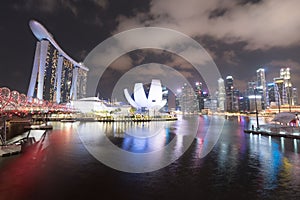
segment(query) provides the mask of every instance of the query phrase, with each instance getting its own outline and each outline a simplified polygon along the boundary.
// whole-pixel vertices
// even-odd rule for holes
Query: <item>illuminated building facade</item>
[[[274,78],[275,89],[275,93],[277,105],[288,105],[292,106],[294,105],[298,105],[298,97],[297,88],[292,87],[291,76],[290,72],[290,68],[281,68],[280,71],[280,77],[278,78]]]
[[[221,112],[225,111],[225,106],[226,94],[225,90],[224,81],[222,78],[219,78],[218,81],[218,111],[222,111]]]
[[[74,95],[74,89],[75,80],[73,80],[74,75],[73,77],[74,66],[71,62],[65,59],[63,59],[63,64],[61,74],[61,84],[59,85],[57,85],[57,87],[61,87],[60,91],[61,91],[60,99],[57,99],[58,102],[69,102],[71,99],[74,100],[76,99]]]
[[[226,111],[229,112],[238,112],[239,110],[239,91],[235,89],[234,88],[233,81],[233,77],[231,76],[227,76],[226,79],[225,87],[226,97]]]
[[[247,92],[248,97],[250,95],[254,95],[254,91],[256,87],[256,85],[257,83],[253,81],[250,81],[249,83],[248,81]]]
[[[261,102],[262,96],[260,95],[250,95],[249,97],[248,95],[249,103],[249,111],[252,112],[256,112],[256,108],[257,106],[257,111],[262,111],[262,100]]]
[[[177,111],[181,111],[180,99],[182,90],[180,89],[182,88],[178,89],[177,90],[175,96],[175,110]]]
[[[232,110],[234,112],[238,112],[239,110],[239,103],[240,91],[238,89],[234,89],[233,94],[233,102],[232,107],[233,105]]]
[[[169,92],[166,86],[162,86],[162,99],[166,101],[166,103],[161,109],[162,112],[167,112],[169,111],[168,102]]]
[[[128,105],[123,105],[109,104],[109,103],[99,99],[98,97],[86,97],[88,98],[84,98],[76,100],[70,102],[71,107],[78,111],[82,113],[96,113],[99,115],[104,114],[102,115],[106,116],[107,112],[110,113],[125,115],[128,115],[130,112],[130,108],[132,108]]]
[[[248,96],[243,96],[245,95],[240,94],[239,101],[239,111],[241,112],[245,112],[249,111],[249,100]]]
[[[293,88],[292,94],[293,102],[294,104],[292,105],[298,105],[298,93],[297,88]]]
[[[280,73],[280,77],[283,78],[283,82],[286,93],[285,96],[286,94],[285,98],[286,100],[285,104],[294,105],[293,98],[293,89],[291,81],[290,68],[281,68]]]
[[[286,93],[286,91],[284,85],[284,79],[279,77],[280,78],[274,78],[275,88],[275,93],[277,105],[283,105],[287,104]]]
[[[87,71],[81,68],[75,68],[77,75],[77,82],[76,80],[77,85],[76,90],[76,98],[79,99],[85,98],[86,96],[87,90],[86,92],[87,84]]]
[[[45,28],[41,24],[36,21],[31,20],[29,24],[32,31],[38,40],[36,46],[33,67],[28,92],[28,97],[30,97],[52,101],[58,103],[64,103],[77,99],[77,96],[84,97],[86,89],[86,74],[88,70],[82,63],[78,63],[71,58],[63,51]]]
[[[199,110],[199,104],[197,99],[197,95],[195,93],[194,89],[187,84],[185,83],[182,87],[180,91],[180,94],[178,94],[179,102],[180,106],[179,106],[182,113],[197,113]]]
[[[195,85],[195,93],[197,97],[198,105],[200,112],[204,107],[204,99],[202,87],[202,83],[200,82],[196,82]]]
[[[267,105],[267,90],[266,86],[265,71],[263,68],[260,68],[256,71],[257,75],[257,88],[258,92],[262,97],[261,101],[262,105],[262,108],[265,109]]]
[[[276,88],[275,83],[268,83],[267,86],[268,102],[269,100],[268,105],[276,105],[276,92],[275,94]]]
[[[234,90],[233,83],[233,77],[231,76],[227,76],[226,79],[225,87],[226,95],[226,111],[231,112],[233,107],[233,88]]]

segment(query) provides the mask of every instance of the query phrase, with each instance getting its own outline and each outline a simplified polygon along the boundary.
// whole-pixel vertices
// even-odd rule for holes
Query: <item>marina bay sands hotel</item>
[[[38,22],[34,20],[30,20],[29,25],[34,35],[38,39],[36,46],[32,72],[27,96],[29,97],[41,99],[59,103],[64,103],[85,97],[86,93],[87,75],[88,69],[83,63],[79,63],[75,61],[63,51],[53,38],[51,34]]]

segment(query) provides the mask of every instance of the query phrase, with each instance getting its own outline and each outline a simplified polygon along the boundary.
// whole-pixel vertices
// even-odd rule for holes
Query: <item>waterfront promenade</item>
[[[245,129],[244,132],[246,133],[262,135],[276,137],[281,137],[295,139],[300,139],[300,128],[298,127],[284,126],[277,124],[269,124],[267,125],[262,125],[258,130],[257,128],[253,129]]]

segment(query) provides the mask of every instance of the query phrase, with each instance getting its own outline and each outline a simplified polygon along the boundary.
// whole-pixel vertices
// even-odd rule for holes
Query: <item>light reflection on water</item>
[[[230,198],[261,199],[296,199],[300,194],[300,157],[299,153],[300,141],[295,139],[279,138],[244,133],[243,130],[256,124],[256,119],[249,117],[231,117],[226,119],[222,133],[216,145],[206,157],[200,159],[199,155],[204,148],[206,132],[213,116],[200,116],[198,132],[190,147],[183,156],[167,167],[152,173],[138,174],[122,173],[102,165],[89,155],[76,133],[75,128],[83,131],[81,136],[85,137],[98,147],[101,146],[104,134],[114,144],[125,151],[137,153],[154,152],[160,150],[173,141],[172,155],[182,155],[183,147],[190,133],[182,121],[169,122],[121,123],[104,123],[92,122],[81,123],[77,122],[72,124],[53,123],[55,129],[46,138],[47,148],[43,150],[42,156],[38,156],[36,149],[16,157],[3,159],[0,163],[0,187],[1,195],[10,196],[4,188],[14,187],[14,195],[22,196],[22,187],[15,187],[21,183],[25,183],[27,188],[36,188],[32,194],[26,199],[57,199],[56,192],[61,199],[68,199],[80,196],[87,198],[98,193],[99,186],[106,187],[100,192],[114,198],[134,199],[136,195],[135,191],[139,191],[139,197],[158,198],[162,197],[178,199],[187,198],[226,199]],[[128,134],[128,130],[135,132],[152,128],[158,131],[150,137],[134,137],[133,133]],[[222,116],[214,116],[216,122],[223,120]],[[131,159],[132,163],[138,165],[141,160]],[[266,123],[268,119],[260,118],[260,124]],[[20,171],[20,163],[26,167]],[[159,158],[165,154],[157,154]],[[67,190],[68,187],[73,188],[72,191]]]
[[[174,133],[170,130],[174,129],[175,122],[163,122],[157,121],[159,122],[131,122],[121,123],[123,122],[112,123],[98,124],[98,129],[99,133],[103,132],[113,143],[124,150],[131,152],[138,153],[144,153],[159,150],[169,143],[173,139]]]
[[[167,166],[180,157],[188,148],[193,141],[197,132],[198,124],[198,116],[192,115],[188,117],[184,117],[180,120],[171,122],[162,122],[164,121],[143,123],[128,122],[120,129],[114,127],[119,125],[116,123],[105,123],[104,125],[101,123],[87,123],[81,124],[78,128],[78,135],[88,151],[100,162],[112,168],[125,172],[137,173],[152,172]]]
[[[258,192],[265,198],[269,198],[271,196],[276,197],[276,193],[282,193],[294,197],[300,194],[300,189],[299,185],[300,181],[300,157],[298,153],[299,144],[299,140],[294,139],[282,138],[252,134],[243,134],[243,128],[250,128],[252,124],[256,124],[256,119],[243,117],[244,119],[236,121],[232,120],[234,125],[237,121],[238,129],[234,126],[237,131],[238,135],[244,135],[240,138],[230,135],[230,128],[223,130],[222,139],[228,141],[227,145],[233,146],[230,152],[221,141],[221,147],[218,153],[219,155],[219,162],[230,162],[229,173],[235,174],[238,176],[242,174],[246,175],[250,171],[242,172],[238,172],[235,168],[236,165],[240,165],[243,160],[254,170],[257,174],[256,179],[250,179],[249,181],[255,180],[255,184],[258,184],[259,188]],[[243,146],[247,146],[246,154],[242,154],[238,155],[233,149],[240,144],[243,144]],[[260,118],[259,124],[267,123],[270,120],[267,118]],[[236,158],[229,161],[228,158]],[[242,148],[240,148],[240,153],[242,153]],[[220,163],[218,167],[223,166]],[[248,157],[250,159],[244,159]],[[295,192],[289,192],[289,190]]]
[[[256,118],[240,117],[232,117],[227,120],[220,139],[213,151],[208,155],[209,159],[214,156],[217,162],[215,167],[217,171],[216,175],[217,181],[219,176],[224,178],[224,173],[228,175],[232,181],[245,172],[239,171],[244,161],[255,174],[250,178],[256,177],[255,184],[259,184],[260,190],[273,190],[279,187],[280,182],[280,178],[286,179],[290,182],[299,183],[300,179],[300,171],[298,170],[300,166],[298,150],[299,148],[299,140],[283,138],[273,138],[269,136],[265,136],[252,134],[246,134],[242,131],[256,123]],[[162,149],[174,139],[176,140],[173,154],[181,154],[184,141],[184,135],[188,134],[181,129],[181,132],[178,131],[180,122],[147,122],[138,124],[132,123],[107,123],[99,126],[98,132],[104,132],[109,139],[116,145],[124,150],[136,153],[142,153],[154,151]],[[188,151],[192,155],[186,155],[196,163],[196,159],[200,159],[198,155],[201,153],[205,140],[205,135],[212,116],[199,117],[199,123],[198,133],[190,148],[193,152]],[[139,131],[143,130],[147,133],[147,129],[152,131],[156,129],[159,130],[155,134],[150,137],[133,137],[137,134],[143,134]],[[270,120],[267,118],[260,118],[260,124],[264,124]],[[199,166],[186,166],[190,168],[200,167]],[[135,132],[128,134],[128,131]]]

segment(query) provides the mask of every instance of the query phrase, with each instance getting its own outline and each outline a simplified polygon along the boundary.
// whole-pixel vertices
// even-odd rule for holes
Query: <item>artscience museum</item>
[[[131,96],[127,88],[125,89],[124,90],[124,94],[129,104],[138,110],[148,110],[150,114],[153,113],[157,112],[166,105],[167,101],[167,99],[163,99],[163,89],[161,84],[161,80],[153,79],[150,86],[149,91],[144,91],[144,87],[142,83],[135,83],[133,93]]]

